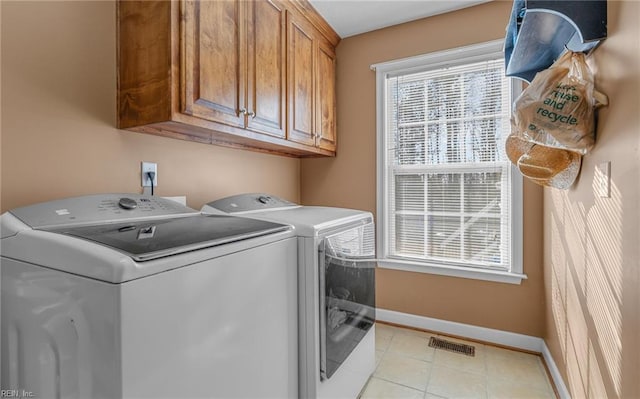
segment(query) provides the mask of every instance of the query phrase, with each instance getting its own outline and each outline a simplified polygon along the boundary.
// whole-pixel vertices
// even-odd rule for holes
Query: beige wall
[[[69,196],[101,192],[140,192],[140,161],[158,162],[159,187],[156,192],[161,195],[186,195],[189,206],[198,208],[208,200],[245,191],[266,191],[293,200],[299,200],[299,160],[295,159],[157,137],[116,129],[116,38],[115,1],[51,2],[8,2],[2,1],[2,170],[1,205],[2,211],[31,203]]]
[[[633,1],[608,1],[608,38],[593,54],[597,71],[597,87],[609,96],[610,106],[599,111],[596,146],[590,154],[584,157],[581,175],[577,184],[570,191],[544,190],[544,253],[547,327],[545,339],[566,382],[573,398],[640,398],[640,205],[639,201],[640,173],[640,3]],[[597,164],[611,160],[611,198],[600,198],[594,191],[594,170]]]
[[[376,202],[376,136],[375,73],[368,68],[371,64],[490,40],[503,38],[511,7],[511,2],[492,2],[478,6],[344,39],[337,48],[338,144],[338,156],[334,159],[311,159],[301,161],[301,199],[304,204],[320,204],[358,208],[375,212]],[[525,183],[525,235],[524,270],[529,278],[520,285],[515,285],[382,269],[377,272],[377,301],[380,308],[542,337],[544,330],[543,280],[542,265],[542,189]]]
[[[510,2],[495,2],[342,40],[338,50],[338,102],[339,156],[333,159],[292,159],[144,135],[115,129],[115,4],[110,2],[1,2],[2,39],[1,210],[49,199],[98,192],[139,192],[139,161],[159,162],[160,195],[188,195],[189,205],[196,207],[213,198],[244,191],[267,191],[302,203],[342,206],[375,211],[375,80],[370,64],[503,37]],[[542,193],[535,186],[525,185],[525,271],[530,278],[519,286],[379,269],[378,302],[382,308],[544,337],[574,397],[640,397],[640,263],[639,156],[640,98],[640,3],[609,1],[609,38],[594,54],[598,72],[598,87],[610,96],[611,106],[600,111],[597,148],[584,159],[583,172],[577,185],[569,191],[547,190],[544,195],[544,280],[542,274]],[[599,199],[593,192],[594,166],[601,161],[612,161],[612,197]]]

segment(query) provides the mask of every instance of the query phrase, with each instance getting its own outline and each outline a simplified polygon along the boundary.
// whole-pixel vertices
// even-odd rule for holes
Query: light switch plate
[[[603,162],[596,165],[594,177],[594,184],[596,192],[599,197],[606,198],[610,198],[610,189],[611,175],[610,177],[611,161]]]

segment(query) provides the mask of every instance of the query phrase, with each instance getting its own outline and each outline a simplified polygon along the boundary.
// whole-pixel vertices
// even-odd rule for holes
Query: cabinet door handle
[[[256,113],[252,111],[250,112],[248,112],[248,117],[249,115],[252,119],[256,117]]]
[[[238,114],[242,114],[247,115],[248,111],[244,108],[241,108],[238,112]]]

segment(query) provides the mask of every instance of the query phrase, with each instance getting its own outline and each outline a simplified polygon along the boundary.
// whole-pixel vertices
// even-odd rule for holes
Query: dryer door
[[[321,243],[319,252],[320,258],[319,268],[320,296],[320,371],[322,380],[329,379],[336,371],[363,338],[375,321],[375,243],[373,222],[365,225],[346,230],[327,237]]]

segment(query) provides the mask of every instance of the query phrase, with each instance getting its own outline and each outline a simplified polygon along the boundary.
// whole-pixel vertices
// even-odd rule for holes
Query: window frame
[[[503,39],[488,42],[450,49],[407,58],[378,63],[370,66],[376,73],[376,122],[377,126],[376,193],[376,235],[378,258],[378,266],[384,268],[505,283],[518,284],[527,277],[523,270],[523,210],[522,177],[515,166],[511,164],[511,259],[509,271],[503,271],[464,266],[448,262],[416,261],[389,257],[388,227],[387,223],[389,211],[387,197],[389,183],[386,179],[387,155],[387,142],[385,134],[386,122],[386,81],[387,75],[407,74],[499,58],[503,57]],[[522,84],[512,79],[511,104],[522,89]]]

